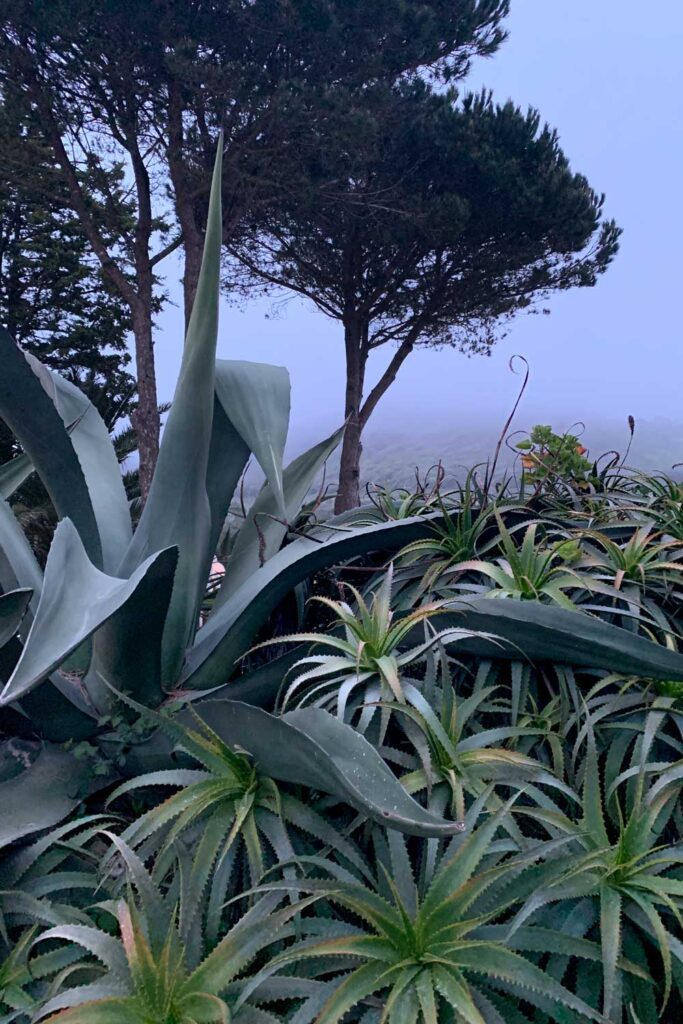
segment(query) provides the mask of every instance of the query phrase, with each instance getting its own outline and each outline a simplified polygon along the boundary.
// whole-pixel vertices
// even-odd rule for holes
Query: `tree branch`
[[[365,428],[369,419],[380,400],[394,381],[400,368],[413,349],[419,332],[415,331],[410,333],[398,347],[384,372],[370,392],[360,410],[359,418],[361,430]]]

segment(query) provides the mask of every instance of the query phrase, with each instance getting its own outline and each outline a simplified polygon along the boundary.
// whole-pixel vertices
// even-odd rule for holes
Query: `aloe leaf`
[[[316,533],[320,539],[300,538],[273,555],[265,564],[253,573],[197,633],[195,644],[188,654],[182,682],[185,687],[193,689],[206,689],[226,682],[234,671],[236,660],[246,652],[258,631],[281,600],[300,582],[316,571],[340,561],[378,550],[394,551],[409,543],[429,535],[434,523],[444,517],[440,512],[433,516],[419,517],[358,528],[321,529]]]
[[[396,978],[396,974],[401,971],[401,965],[388,965],[382,962],[378,963],[371,962],[359,967],[341,981],[336,987],[316,1020],[316,1024],[336,1024],[344,1018],[350,1010],[363,1000],[384,988],[389,987]]]
[[[288,371],[282,367],[239,360],[217,360],[216,365],[215,389],[217,397],[230,421],[261,466],[272,489],[279,517],[286,518],[286,510],[283,483],[283,459],[288,430],[290,410],[290,381]]]
[[[30,365],[26,356],[4,328],[0,328],[0,363],[2,370],[0,377],[0,415],[18,439],[36,469],[48,492],[60,518],[71,518],[93,563],[101,565],[102,552],[97,522],[85,476],[74,447],[61,417],[46,388],[50,374],[36,362]],[[39,379],[33,366],[42,373]]]
[[[4,591],[19,589],[32,589],[33,595],[31,603],[33,612],[37,607],[38,599],[42,586],[42,572],[21,527],[8,503],[0,499],[0,587]]]
[[[619,627],[577,610],[571,611],[534,601],[501,600],[491,601],[485,598],[453,601],[433,619],[438,629],[453,628],[485,632],[497,638],[493,641],[476,635],[458,640],[458,651],[488,658],[528,658],[531,662],[545,660],[561,664],[605,669],[611,672],[672,680],[683,680],[683,655]],[[417,628],[405,638],[405,643],[415,642],[420,633]]]
[[[331,794],[381,824],[410,834],[438,837],[451,835],[462,830],[461,823],[443,820],[423,808],[409,796],[375,749],[363,736],[325,711],[315,708],[298,709],[278,718],[260,709],[236,701],[208,700],[195,705],[196,712],[228,745],[248,751],[264,774],[275,779],[303,785]]]
[[[68,815],[80,802],[79,788],[83,783],[88,771],[86,764],[76,760],[71,754],[54,746],[46,745],[26,771],[0,784],[0,805],[2,812],[0,819],[0,849],[33,833],[51,828]]]
[[[164,431],[162,444],[149,494],[138,526],[120,569],[121,575],[128,575],[155,552],[174,545],[179,552],[175,583],[164,634],[162,656],[162,678],[166,686],[173,686],[179,673],[185,650],[193,637],[205,581],[206,553],[211,530],[211,513],[207,491],[207,472],[212,433],[222,232],[221,195],[222,140],[220,141],[214,167],[202,264],[194,303],[186,337],[179,379]]]
[[[0,706],[16,700],[39,684],[132,597],[159,560],[166,557],[163,551],[154,554],[136,570],[128,580],[105,575],[92,564],[73,524],[65,519],[57,527],[46,565],[43,589],[35,618],[18,662],[0,697]]]
[[[86,925],[66,923],[44,932],[39,938],[40,942],[58,939],[74,943],[83,948],[105,966],[116,981],[126,983],[130,978],[130,971],[121,942],[115,937],[97,927]]]
[[[27,589],[9,591],[0,596],[0,648],[16,635],[26,611],[33,592]]]
[[[126,1001],[131,1001],[132,997],[126,997],[127,987],[123,982],[108,980],[78,985],[72,988],[61,988],[58,995],[42,1003],[38,1016],[34,1017],[34,1022],[45,1020],[63,1022],[66,1014],[81,1014],[81,1020],[86,1019],[89,1024],[96,1024],[103,1018],[96,1016],[101,1006],[114,1004],[119,1013],[115,1024],[126,1024],[126,1019],[121,1010],[121,1003],[125,1007]],[[134,1024],[140,1024],[140,1018],[136,1015]],[[59,1010],[65,1011],[57,1017],[56,1015]],[[76,950],[76,946],[72,944],[71,949]],[[72,1016],[70,1020],[78,1019]],[[0,1017],[0,1024],[4,1023]]]
[[[292,461],[286,468],[283,475],[284,505],[284,518],[279,512],[277,495],[270,482],[266,483],[251,507],[248,515],[240,530],[230,555],[228,570],[214,605],[214,611],[221,607],[260,566],[263,561],[269,558],[278,551],[287,532],[287,525],[295,519],[317,474],[340,442],[343,435],[342,428]]]
[[[113,997],[99,1000],[64,1010],[54,1021],[58,1020],[63,1024],[147,1024],[149,1017],[143,1015],[133,997],[121,998]]]
[[[28,478],[34,470],[33,464],[27,455],[23,454],[4,463],[0,468],[0,498],[4,500],[9,499]]]

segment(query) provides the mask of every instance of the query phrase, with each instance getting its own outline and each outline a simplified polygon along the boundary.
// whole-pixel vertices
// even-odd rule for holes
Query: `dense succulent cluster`
[[[215,360],[220,243],[219,161],[213,190],[203,268],[179,380],[151,490],[135,532],[108,433],[88,400],[0,334],[0,412],[24,452],[0,469],[0,1024],[47,1020],[75,1024],[548,1024],[590,1020],[640,1024],[679,1020],[683,1010],[683,850],[681,846],[683,758],[683,654],[679,652],[683,503],[677,484],[628,472],[618,464],[577,481],[573,466],[552,465],[552,487],[480,486],[476,470],[457,492],[421,488],[413,495],[376,491],[369,507],[329,519],[301,508],[339,433],[283,466],[289,407],[288,377],[282,368]],[[11,507],[14,491],[34,472],[43,480],[59,521],[43,573]],[[230,505],[251,453],[267,481],[249,510]],[[227,557],[224,576],[211,571],[218,544]]]

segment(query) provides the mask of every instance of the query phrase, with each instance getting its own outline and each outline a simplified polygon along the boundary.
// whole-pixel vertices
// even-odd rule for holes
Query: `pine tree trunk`
[[[147,305],[141,303],[132,313],[138,393],[137,407],[131,417],[138,441],[139,465],[139,481],[142,500],[145,501],[148,495],[159,451],[160,423],[158,409],[157,388],[153,344],[151,303]]]
[[[338,490],[335,502],[334,510],[336,514],[358,507],[360,503],[360,460],[362,449],[360,427],[356,418],[355,422],[351,420],[347,423],[343,440],[340,466]]]
[[[184,251],[185,258],[184,263],[183,287],[184,299],[185,327],[187,331],[195,299],[201,266],[203,247],[203,238],[199,234],[190,244],[186,243]]]
[[[346,373],[345,416],[346,424],[342,447],[338,487],[334,510],[337,514],[359,506],[360,502],[360,460],[362,452],[360,410],[362,400],[367,353],[363,349],[363,334],[362,327],[356,320],[345,323]]]

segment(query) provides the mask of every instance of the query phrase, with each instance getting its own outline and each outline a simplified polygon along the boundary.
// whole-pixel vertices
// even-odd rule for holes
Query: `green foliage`
[[[488,596],[513,598],[523,600],[549,599],[562,607],[572,610],[574,606],[564,592],[569,588],[577,588],[588,585],[571,569],[571,563],[577,556],[577,548],[565,537],[553,542],[545,535],[539,544],[537,540],[538,524],[532,522],[526,528],[519,548],[497,512],[496,517],[499,532],[498,540],[502,555],[490,563],[477,559],[460,562],[450,567],[449,577],[453,582],[452,591],[478,592],[478,585],[462,584],[458,578],[463,572],[474,573],[485,577],[492,586],[484,588]]]
[[[190,865],[188,878],[179,867],[168,892],[157,888],[137,856],[121,840],[111,837],[124,863],[129,880],[127,896],[108,905],[105,912],[117,921],[117,934],[97,925],[62,925],[50,929],[41,935],[41,941],[60,940],[82,948],[96,961],[83,960],[80,973],[91,977],[74,988],[64,988],[43,1006],[39,1016],[74,1024],[196,1024],[223,1024],[233,1019],[224,995],[231,983],[262,950],[286,935],[289,921],[299,909],[293,905],[277,911],[279,898],[264,897],[214,944],[207,944],[203,930],[196,927],[208,912],[205,900],[194,884]]]
[[[314,593],[317,627],[265,641],[295,643],[281,717],[213,694],[174,694],[171,705],[154,711],[121,691],[87,747],[87,765],[101,748],[111,771],[120,760],[110,752],[128,742],[137,773],[103,780],[113,818],[76,819],[37,840],[23,839],[18,810],[33,769],[8,779],[17,827],[0,867],[5,944],[2,972],[5,1019],[170,1024],[232,1020],[239,1024],[340,1024],[347,1020],[405,1024],[550,1024],[591,1020],[621,1024],[673,1022],[683,1010],[683,898],[680,843],[683,746],[675,630],[679,545],[646,522],[648,496],[641,481],[609,498],[621,519],[581,523],[573,506],[499,502],[484,513],[451,495],[423,518],[424,537],[407,545],[397,563],[368,569],[367,587],[343,583],[345,600]],[[295,563],[301,548],[308,566],[322,564],[325,549],[353,558],[370,550],[362,536],[402,539],[415,520],[398,517],[363,527],[346,516],[313,529],[324,541],[298,537],[256,571]],[[507,575],[504,595],[498,579],[480,570],[482,559],[450,558],[449,538],[463,538]],[[7,636],[21,626],[29,595],[21,590],[3,600]],[[559,577],[567,603],[558,604],[551,586]],[[84,789],[81,798],[100,809],[103,798]],[[123,592],[139,577],[114,582]],[[459,818],[468,831],[452,838]]]
[[[331,904],[354,918],[329,929],[330,936],[306,941],[276,958],[268,969],[306,957],[322,961],[317,973],[322,976],[333,970],[335,961],[351,958],[362,963],[341,970],[325,985],[324,1002],[315,1020],[320,1024],[338,1024],[348,1012],[378,994],[382,1005],[381,1019],[390,1022],[460,1020],[475,1024],[488,1020],[518,1019],[501,1015],[506,1011],[513,1014],[521,996],[528,1005],[574,1012],[572,1019],[601,1020],[598,1013],[517,951],[515,944],[486,934],[488,922],[501,915],[516,901],[507,892],[491,906],[488,894],[493,887],[500,893],[509,876],[518,875],[526,865],[552,856],[554,844],[530,844],[524,852],[508,857],[493,840],[498,827],[510,808],[510,802],[460,841],[453,841],[439,858],[415,865],[403,840],[395,834],[375,844],[378,874],[371,884],[346,879],[329,864],[330,878],[301,884],[309,891],[325,895]],[[525,949],[554,944],[545,931],[528,928],[520,947]],[[567,940],[564,946],[569,955],[596,957],[596,948]]]
[[[321,567],[338,557],[338,543],[293,545],[283,551],[286,571],[278,576],[278,551],[319,467],[340,438],[339,432],[283,470],[283,456],[289,416],[289,378],[281,368],[215,360],[221,243],[221,148],[215,166],[203,263],[176,391],[148,498],[134,534],[114,448],[96,410],[79,391],[25,355],[5,332],[0,338],[8,370],[0,387],[0,410],[23,444],[61,516],[42,580],[10,511],[5,507],[4,559],[0,566],[0,585],[14,590],[19,579],[41,593],[4,681],[0,705],[10,707],[31,698],[35,720],[48,710],[37,694],[38,687],[57,690],[57,700],[86,733],[103,738],[103,726],[117,710],[118,692],[146,706],[158,706],[179,683],[207,668],[224,684],[277,603],[310,573],[309,546],[314,546]],[[202,628],[198,628],[211,565],[230,503],[251,451],[268,479],[233,548],[235,575],[229,572],[214,601],[214,612]],[[48,828],[74,807],[73,782],[86,774],[75,756],[47,748],[12,791],[22,802],[35,788],[31,780],[49,758],[59,763],[59,799],[45,799],[32,828]],[[386,805],[387,817],[411,827],[406,794],[378,757],[373,761],[364,762],[380,773],[378,784],[385,799],[402,808],[399,817]],[[311,748],[321,753],[320,721],[308,718],[297,727]],[[47,738],[64,738],[76,730],[53,714],[43,726]],[[321,788],[336,792],[348,768],[341,761],[332,767],[329,786],[320,773]],[[284,744],[296,727],[274,718],[271,731],[274,744]],[[372,550],[377,532],[353,531],[356,550]],[[59,672],[70,660],[79,672],[78,683]],[[428,828],[439,824],[415,804],[415,814]],[[356,737],[349,729],[348,767],[354,764]],[[26,403],[32,403],[32,420],[25,418]],[[268,525],[274,514],[280,520],[275,530]],[[18,805],[20,829],[28,828]],[[186,478],[178,485],[178,466]]]
[[[577,436],[568,433],[561,435],[555,434],[550,426],[535,425],[528,437],[516,443],[515,447],[522,455],[522,461],[524,480],[539,490],[555,486],[558,481],[574,486],[584,486],[591,471],[591,464],[585,456],[586,451]]]
[[[3,173],[0,188],[0,236],[3,241],[3,257],[0,272],[0,322],[25,349],[87,393],[110,428],[129,413],[135,394],[135,380],[127,370],[131,358],[126,349],[126,335],[130,325],[102,275],[76,216],[68,210],[69,195],[51,158],[49,147],[40,140],[35,112],[13,90],[5,90],[0,105],[0,133]],[[92,212],[107,232],[105,210],[95,194],[89,196]],[[4,426],[0,435],[0,460],[8,459],[13,439]],[[112,170],[107,185],[112,194],[121,189],[120,171]],[[87,178],[80,183],[87,190]]]
[[[326,519],[304,506],[315,476],[341,438],[339,431],[284,467],[290,384],[282,369],[215,360],[221,229],[218,156],[205,256],[178,386],[148,499],[134,530],[115,452],[93,404],[0,333],[0,409],[26,453],[0,469],[0,805],[0,1024],[51,1020],[74,1024],[538,1024],[667,1024],[683,1014],[683,734],[680,643],[681,493],[673,483],[611,468],[584,490],[549,470],[530,498],[490,497],[473,470],[462,489],[418,484],[415,493],[375,492],[369,509]],[[7,500],[35,466],[60,518],[43,573]],[[217,580],[210,570],[250,453],[267,475],[263,488],[230,539],[226,570]],[[536,432],[534,445],[555,443]]]
[[[282,702],[285,707],[295,695],[300,702],[303,688],[315,695],[317,705],[324,704],[324,691],[332,689],[341,695],[337,713],[344,719],[344,705],[356,686],[367,686],[379,680],[381,696],[392,696],[401,703],[405,702],[400,676],[408,666],[424,660],[435,643],[447,644],[461,638],[461,630],[427,631],[425,641],[401,651],[407,634],[423,622],[427,626],[443,605],[443,601],[424,604],[396,620],[392,608],[393,566],[389,566],[369,605],[353,584],[346,585],[355,602],[355,610],[345,601],[336,601],[326,597],[313,598],[333,612],[336,633],[301,633],[277,638],[277,643],[312,643],[317,648],[334,651],[333,655],[315,653],[297,661],[291,670],[298,675],[285,692]]]
[[[262,773],[246,754],[238,752],[190,708],[188,716],[192,725],[184,726],[168,715],[158,719],[163,730],[171,735],[177,750],[190,757],[195,768],[171,768],[138,776],[119,786],[110,796],[109,803],[148,787],[177,789],[176,793],[138,817],[124,832],[122,838],[134,848],[143,847],[148,857],[153,851],[161,877],[178,839],[196,850],[197,884],[200,890],[210,883],[212,907],[220,907],[225,900],[227,887],[234,874],[246,876],[252,885],[257,884],[272,861],[272,853],[282,862],[294,855],[292,831],[303,837],[315,835],[348,855],[349,846],[310,804],[291,793],[282,793],[276,782]]]

